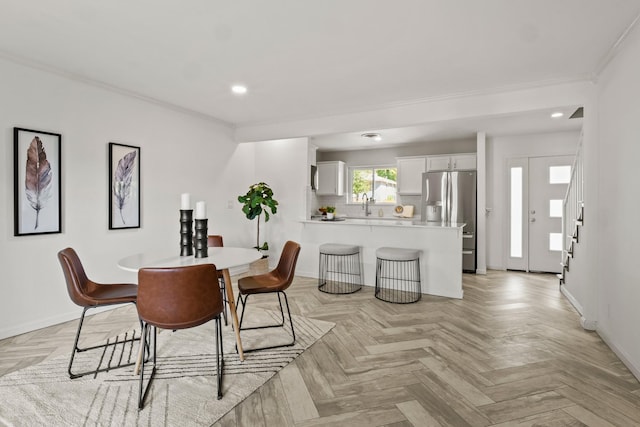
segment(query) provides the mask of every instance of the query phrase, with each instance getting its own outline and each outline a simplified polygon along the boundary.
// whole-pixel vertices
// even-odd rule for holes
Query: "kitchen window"
[[[396,204],[397,180],[397,167],[391,167],[381,166],[375,167],[371,166],[349,167],[349,203],[362,203],[365,199],[365,195],[369,200],[374,199],[376,203]]]

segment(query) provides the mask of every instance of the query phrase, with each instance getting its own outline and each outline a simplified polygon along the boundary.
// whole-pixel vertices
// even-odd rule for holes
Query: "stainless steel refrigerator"
[[[437,172],[427,172],[423,174],[422,187],[422,201],[421,214],[422,221],[448,223],[467,223],[463,229],[463,238],[462,259],[463,271],[476,273],[476,171],[439,171]]]

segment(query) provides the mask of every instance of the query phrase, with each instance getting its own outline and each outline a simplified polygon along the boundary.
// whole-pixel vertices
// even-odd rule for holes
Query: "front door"
[[[573,156],[554,156],[552,157],[537,157],[514,159],[510,160],[510,219],[509,223],[510,251],[507,263],[507,269],[558,273],[561,271],[562,237],[562,205],[570,178]]]

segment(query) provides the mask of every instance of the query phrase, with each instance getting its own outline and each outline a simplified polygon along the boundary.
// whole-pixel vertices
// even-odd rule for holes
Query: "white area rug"
[[[125,367],[98,374],[96,378],[89,376],[71,380],[67,374],[68,356],[54,358],[0,378],[0,424],[11,426],[128,426],[138,425],[159,426],[188,426],[211,425],[238,404],[331,329],[332,323],[294,316],[294,325],[297,339],[295,346],[244,354],[246,360],[241,363],[235,350],[235,336],[230,326],[223,326],[224,354],[223,400],[216,400],[215,321],[195,328],[177,331],[159,330],[156,375],[142,411],[137,409],[138,377],[133,374],[133,367]],[[271,345],[290,340],[290,329],[274,328],[242,332],[243,346],[249,348],[261,345],[260,341],[267,340]],[[136,344],[105,355],[100,363],[101,354],[82,354],[74,371],[99,363],[106,364],[134,358],[138,348]],[[281,314],[255,308],[248,308],[247,319],[278,323]]]

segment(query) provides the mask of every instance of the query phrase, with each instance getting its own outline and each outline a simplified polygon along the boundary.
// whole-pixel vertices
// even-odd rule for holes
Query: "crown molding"
[[[446,101],[473,97],[494,95],[504,93],[541,88],[559,85],[588,82],[593,83],[592,74],[586,73],[580,75],[564,78],[552,79],[502,86],[489,89],[482,89],[427,97],[417,98],[409,100],[396,101],[380,104],[367,108],[357,108],[337,110],[324,114],[318,114],[302,115],[279,120],[270,120],[250,122],[243,122],[235,124],[235,128],[271,126],[275,125],[292,123],[309,120],[321,119],[344,115],[382,111],[397,108],[429,103]]]
[[[592,78],[595,82],[598,79],[607,66],[620,51],[624,43],[628,38],[631,32],[637,27],[640,20],[640,13],[633,20],[625,29],[614,43],[603,56],[600,60],[592,74]]]
[[[0,50],[0,58],[16,64],[24,66],[59,76],[75,82],[102,89],[114,93],[139,100],[177,112],[196,117],[228,128],[234,130],[235,126],[230,123],[198,111],[168,102],[133,91],[116,86],[102,81],[97,80],[75,73],[68,72],[38,61],[36,61]]]

